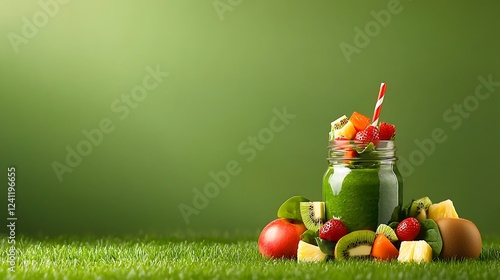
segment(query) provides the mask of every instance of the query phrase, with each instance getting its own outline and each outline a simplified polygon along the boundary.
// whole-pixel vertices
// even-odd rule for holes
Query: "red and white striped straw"
[[[386,88],[386,84],[385,83],[381,83],[381,84],[376,104],[372,121],[372,126],[377,126],[378,124],[380,113],[382,105],[384,98]]]

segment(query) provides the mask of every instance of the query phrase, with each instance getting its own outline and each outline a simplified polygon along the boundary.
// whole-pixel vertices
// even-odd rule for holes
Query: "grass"
[[[82,237],[38,238],[18,237],[16,245],[18,252],[18,261],[16,272],[8,273],[7,251],[10,246],[4,236],[0,242],[0,279],[224,279],[446,279],[500,279],[500,238],[484,238],[483,243],[483,252],[479,260],[457,261],[438,261],[426,264],[402,264],[395,262],[386,263],[368,260],[360,261],[330,261],[326,263],[300,264],[292,260],[265,260],[258,254],[256,236],[241,235],[237,236],[210,234],[208,235],[173,235],[166,237],[153,236],[119,238],[113,237],[102,238]]]

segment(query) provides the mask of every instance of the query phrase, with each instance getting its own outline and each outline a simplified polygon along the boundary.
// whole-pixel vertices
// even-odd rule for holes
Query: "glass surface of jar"
[[[396,147],[394,141],[379,141],[375,143],[359,143],[352,140],[332,140],[329,145],[328,168],[323,178],[323,199],[325,203],[325,212],[327,220],[334,218],[338,218],[342,220],[350,232],[357,230],[367,229],[375,231],[379,224],[389,222],[396,206],[400,207],[403,199],[403,179],[397,168]]]

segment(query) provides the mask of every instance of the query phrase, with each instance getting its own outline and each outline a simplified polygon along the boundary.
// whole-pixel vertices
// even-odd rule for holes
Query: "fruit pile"
[[[380,123],[379,127],[370,125],[370,118],[357,112],[353,112],[350,118],[344,115],[331,123],[331,130],[329,134],[330,140],[353,140],[364,143],[375,142],[379,140],[394,140],[396,127],[391,124],[383,122]]]
[[[478,258],[482,249],[482,240],[478,229],[471,221],[459,218],[452,201],[448,200],[433,204],[428,197],[413,200],[404,207],[395,209],[392,217],[388,224],[380,224],[376,230],[360,230],[349,232],[341,219],[333,219],[325,221],[324,202],[312,202],[302,196],[294,196],[283,203],[278,211],[278,219],[271,222],[262,230],[258,242],[259,251],[266,258],[295,258],[300,262],[321,262],[330,259],[340,260],[362,258],[371,258],[379,260],[396,260],[400,262],[429,262],[434,259],[457,259]]]
[[[345,163],[348,164],[359,165],[360,163],[352,160],[356,158],[362,158],[367,159],[375,156],[371,152],[376,150],[380,140],[395,140],[396,128],[393,124],[382,122],[377,126],[375,126],[370,122],[370,118],[362,114],[354,111],[349,119],[345,114],[331,123],[331,129],[329,133],[329,141],[335,146],[337,150],[332,152],[331,157],[343,158]]]

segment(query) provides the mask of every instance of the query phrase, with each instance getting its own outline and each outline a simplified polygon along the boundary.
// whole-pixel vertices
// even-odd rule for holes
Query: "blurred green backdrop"
[[[419,149],[415,141],[429,138],[435,128],[444,129],[448,139],[423,158],[413,155],[414,170],[405,178],[405,201],[426,195],[437,201],[452,198],[460,215],[476,222],[483,234],[500,233],[500,224],[492,220],[500,211],[497,167],[499,135],[497,126],[500,88],[500,47],[498,5],[491,2],[423,1],[246,1],[240,0],[192,1],[23,1],[5,0],[0,3],[0,65],[1,179],[6,182],[7,166],[16,166],[18,233],[51,235],[62,234],[133,234],[139,232],[163,233],[173,231],[237,230],[255,232],[273,219],[280,204],[290,196],[299,194],[317,200],[321,199],[321,179],[326,168],[326,147],[330,122],[343,114],[349,115],[355,110],[371,117],[380,82],[388,83],[381,119],[397,125],[398,155],[411,163],[412,153]],[[97,129],[104,118],[114,127],[71,171],[63,174],[61,183],[53,167],[54,161],[66,165],[67,147],[76,150],[79,143],[87,139],[81,131]],[[237,163],[239,174],[231,175],[229,184],[206,200],[186,222],[179,208],[182,203],[192,208],[196,191],[213,181],[209,173],[225,170],[228,163]],[[125,101],[150,73],[146,67],[170,73],[135,103]],[[294,116],[283,130],[270,135],[268,129],[276,111],[285,109]],[[496,84],[480,88],[483,101],[474,95],[481,76],[488,80],[488,75]],[[249,138],[260,134],[267,142],[251,153]],[[5,183],[0,206],[5,221],[7,188]],[[344,55],[341,45],[353,52]]]

